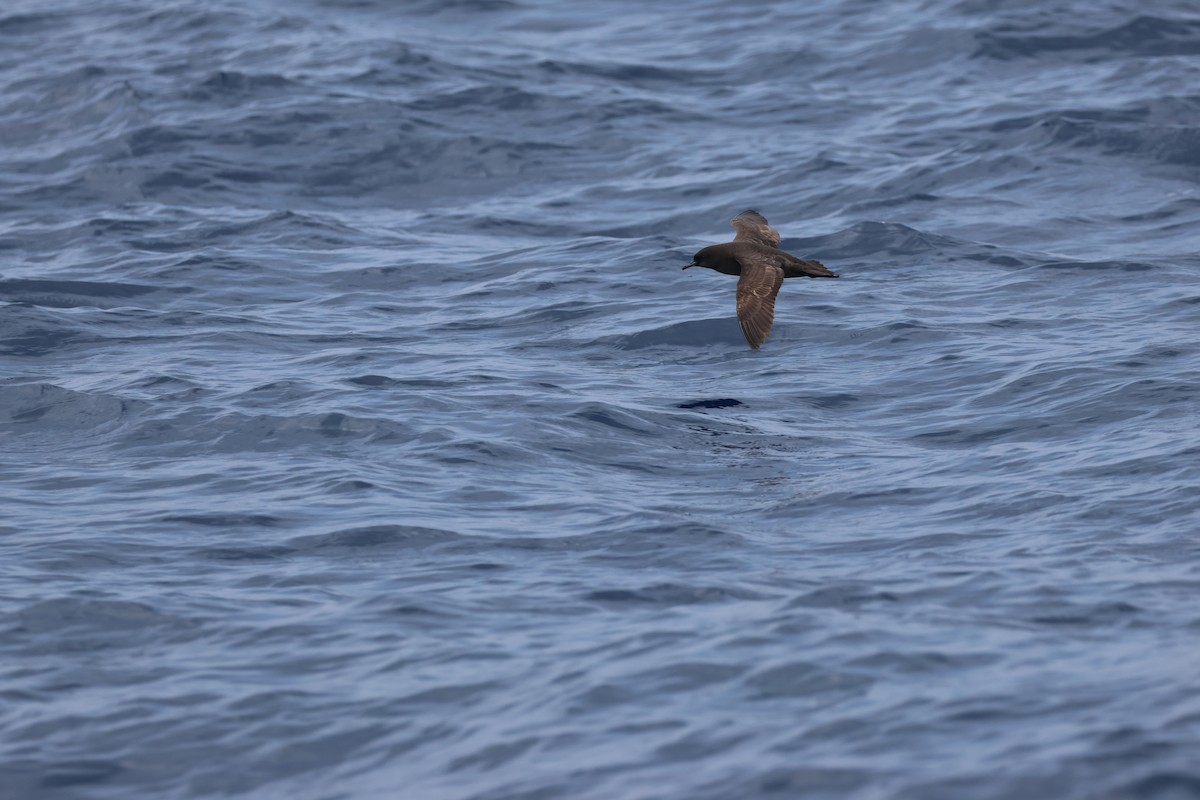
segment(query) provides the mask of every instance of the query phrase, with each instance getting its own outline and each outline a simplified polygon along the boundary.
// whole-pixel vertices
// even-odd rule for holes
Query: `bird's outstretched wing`
[[[784,279],[784,271],[771,259],[761,256],[745,256],[738,258],[741,265],[741,275],[737,285],[736,306],[740,326],[746,340],[752,349],[758,349],[770,333],[773,324],[775,299]]]
[[[780,234],[769,225],[765,217],[755,210],[745,210],[731,220],[731,224],[736,232],[734,241],[747,241],[777,248],[781,240]]]

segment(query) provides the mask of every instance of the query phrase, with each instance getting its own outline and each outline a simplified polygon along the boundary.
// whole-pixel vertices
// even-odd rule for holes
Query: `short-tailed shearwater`
[[[759,212],[747,209],[730,220],[736,234],[732,242],[705,247],[696,253],[692,262],[682,268],[706,267],[725,274],[738,276],[736,309],[742,332],[751,348],[758,349],[769,334],[773,324],[775,300],[784,278],[797,277],[839,277],[818,261],[801,259],[779,249],[780,235]]]

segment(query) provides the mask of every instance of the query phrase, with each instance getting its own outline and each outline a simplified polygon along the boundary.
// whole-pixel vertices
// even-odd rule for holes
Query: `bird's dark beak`
[[[700,266],[693,262],[681,267],[685,270],[691,267],[693,267]]]

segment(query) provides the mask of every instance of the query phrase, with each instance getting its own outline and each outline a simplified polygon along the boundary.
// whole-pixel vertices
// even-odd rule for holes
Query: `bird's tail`
[[[786,266],[785,277],[824,277],[835,278],[839,277],[838,275],[827,268],[821,262],[813,260],[795,259],[795,261],[789,262]]]

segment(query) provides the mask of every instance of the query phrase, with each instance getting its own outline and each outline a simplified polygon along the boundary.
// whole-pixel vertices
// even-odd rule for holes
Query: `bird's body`
[[[773,322],[775,299],[784,279],[794,277],[839,277],[818,261],[801,259],[779,249],[780,235],[758,211],[746,210],[730,221],[737,232],[734,241],[706,247],[696,253],[691,264],[684,267],[702,266],[724,274],[740,276],[737,288],[737,314],[742,331],[751,348],[758,349],[770,333]]]

